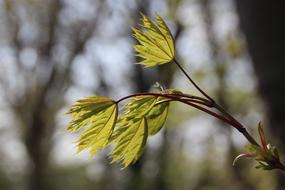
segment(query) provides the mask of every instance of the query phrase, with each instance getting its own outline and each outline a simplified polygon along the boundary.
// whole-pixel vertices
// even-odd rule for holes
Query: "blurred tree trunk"
[[[42,84],[37,80],[35,85],[38,90],[27,89],[25,96],[23,98],[24,100],[18,104],[14,104],[13,107],[23,125],[25,125],[25,143],[30,159],[29,188],[31,190],[48,189],[48,186],[45,181],[47,181],[47,172],[49,156],[52,143],[50,139],[54,131],[56,111],[62,106],[62,96],[58,96],[54,103],[57,106],[53,107],[47,101],[47,97],[55,95],[52,93],[59,93],[54,91],[61,90],[54,87],[55,85],[64,86],[66,81],[65,74],[59,73],[55,64],[52,60],[52,50],[55,43],[55,32],[58,20],[58,15],[62,6],[59,1],[51,1],[47,7],[49,10],[48,30],[47,35],[48,40],[45,43],[38,47],[40,58],[37,64],[40,65],[46,65],[47,70],[46,72],[47,80]],[[21,47],[20,42],[15,41],[18,53],[25,47]],[[59,76],[62,77],[62,82],[58,82]],[[16,31],[17,34],[20,31]]]
[[[285,128],[284,130],[285,122],[285,82],[284,78],[285,64],[285,51],[284,47],[285,41],[285,2],[280,0],[280,1],[275,0],[271,1],[249,0],[236,0],[237,9],[240,19],[240,23],[246,37],[250,54],[253,61],[253,65],[259,82],[259,89],[267,107],[269,126],[272,133],[276,138],[274,140],[278,142],[278,147],[284,155],[285,151]],[[285,184],[285,180],[284,176],[279,175],[279,190],[284,189]]]
[[[23,75],[24,81],[24,88],[19,91],[8,93],[7,101],[15,96],[16,98],[9,102],[14,113],[24,131],[24,144],[27,150],[30,164],[28,178],[29,178],[28,187],[29,190],[42,190],[49,189],[54,184],[49,184],[48,173],[50,151],[53,143],[52,138],[55,128],[57,112],[61,109],[64,104],[65,92],[71,83],[70,76],[71,68],[76,57],[84,52],[86,44],[93,35],[96,28],[98,19],[101,11],[104,11],[101,1],[96,4],[98,7],[97,15],[92,21],[83,23],[85,27],[74,25],[63,25],[60,20],[60,15],[65,5],[62,1],[56,0],[41,2],[45,5],[23,1],[22,4],[16,1],[10,4],[5,13],[9,24],[7,27],[11,30],[10,34],[12,40],[11,45],[15,50],[15,57],[17,68],[19,71],[19,75]],[[21,32],[22,21],[19,17],[18,11],[23,10],[32,13],[38,17],[39,23],[38,27],[41,34],[32,45],[25,44],[24,40],[18,37]],[[23,50],[30,47],[34,48],[38,58],[32,69],[26,68],[20,57]],[[68,49],[69,53],[64,59],[56,59],[57,46],[62,45],[62,47],[66,45],[64,40],[69,39]],[[66,34],[64,37],[58,34]],[[17,96],[19,92],[22,96]],[[30,19],[25,21],[29,23]],[[39,8],[43,7],[44,11]]]

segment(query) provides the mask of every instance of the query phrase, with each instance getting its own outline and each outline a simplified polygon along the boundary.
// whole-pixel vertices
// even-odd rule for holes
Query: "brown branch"
[[[200,93],[204,95],[209,101],[211,101],[213,107],[215,108],[223,114],[226,116],[222,118],[226,118],[225,122],[229,123],[232,126],[238,130],[251,144],[259,146],[259,145],[255,139],[248,133],[245,127],[230,114],[221,106],[215,102],[213,98],[212,98],[197,85],[188,74],[180,64],[174,59],[173,61],[179,68],[184,74],[188,79]],[[194,107],[196,105],[190,105]],[[212,116],[212,113],[208,113],[211,114]],[[201,110],[204,111],[206,110]],[[229,121],[231,122],[226,122]]]

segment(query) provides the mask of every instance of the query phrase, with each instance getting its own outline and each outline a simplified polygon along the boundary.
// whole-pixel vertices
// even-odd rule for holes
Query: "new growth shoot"
[[[201,96],[196,96],[184,93],[178,90],[166,90],[162,89],[158,92],[138,93],[126,96],[118,100],[114,100],[109,98],[94,96],[80,100],[70,107],[69,114],[73,117],[67,128],[67,132],[75,132],[82,131],[80,137],[77,141],[78,152],[88,149],[92,155],[103,149],[112,145],[113,148],[109,155],[112,161],[110,162],[121,162],[123,169],[138,160],[142,153],[148,137],[157,134],[163,127],[168,114],[169,106],[171,102],[180,102],[218,119],[236,129],[246,138],[249,143],[246,147],[246,153],[240,155],[234,160],[234,164],[240,157],[254,158],[259,164],[257,167],[265,170],[278,169],[285,171],[285,166],[281,163],[277,149],[273,146],[267,143],[264,133],[260,123],[258,128],[260,139],[260,144],[250,135],[244,125],[236,119],[203,90],[195,82],[177,60],[176,55],[175,43],[171,33],[165,22],[160,16],[156,15],[155,22],[151,21],[148,17],[142,14],[142,24],[140,29],[133,28],[134,37],[139,43],[133,47],[137,53],[136,55],[144,59],[142,62],[136,63],[148,67],[152,67],[164,64],[175,64],[181,71],[195,88],[200,92]],[[124,102],[128,100],[122,107],[118,105]],[[118,113],[121,107],[122,112]]]

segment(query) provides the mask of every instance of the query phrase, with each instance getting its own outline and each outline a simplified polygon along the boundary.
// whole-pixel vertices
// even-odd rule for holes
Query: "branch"
[[[157,93],[136,93],[138,94],[134,94],[126,96],[116,101],[116,103],[120,103],[120,102],[133,97],[144,96],[152,96],[168,98],[170,99],[165,101],[169,101],[176,101],[189,105],[210,115],[229,124],[230,125],[238,129],[239,126],[233,121],[224,116],[210,110],[202,106],[206,106],[210,108],[212,107],[212,104],[209,104],[209,101],[200,97],[190,95],[180,94],[175,94]],[[160,103],[166,102],[164,101]]]
[[[178,62],[175,58],[173,61],[179,68],[184,74],[188,79],[195,87],[197,90],[209,100],[212,102],[216,102],[208,95],[206,95],[208,94],[204,92],[192,79],[184,69]]]
[[[211,105],[223,114],[226,116],[221,118],[215,116],[215,114],[209,112],[209,110],[205,110],[197,107],[198,106],[194,104],[194,106],[190,101],[189,105],[196,108],[208,113],[209,114],[224,121],[229,124],[235,128],[241,133],[242,133],[245,138],[252,144],[258,146],[260,146],[259,145],[255,139],[249,134],[244,126],[239,122],[230,114],[221,106],[215,102],[216,101],[212,98],[197,85],[188,74],[180,64],[174,59],[173,61],[179,68],[200,93],[204,95],[212,104]],[[225,118],[227,119],[224,119]]]

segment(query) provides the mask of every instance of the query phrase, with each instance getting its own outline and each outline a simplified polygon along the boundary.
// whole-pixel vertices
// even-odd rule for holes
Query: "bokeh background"
[[[115,99],[131,93],[148,91],[152,84],[158,81],[166,87],[179,89],[189,93],[198,94],[178,69],[171,64],[146,69],[134,64],[137,60],[131,46],[137,42],[132,38],[131,27],[139,26],[140,12],[152,17],[157,13],[162,16],[170,27],[176,41],[178,58],[191,75],[203,88],[245,125],[252,134],[256,136],[256,126],[259,121],[263,122],[271,142],[280,148],[282,159],[285,154],[285,116],[284,73],[285,69],[284,34],[285,14],[283,1],[231,0],[47,0],[0,0],[0,190],[146,190],[218,190],[222,189],[235,190],[280,190],[285,188],[285,176],[277,171],[266,172],[253,168],[257,164],[252,161],[242,160],[233,168],[232,163],[235,156],[242,152],[246,141],[239,133],[228,126],[194,109],[178,104],[172,104],[170,114],[165,127],[159,134],[149,139],[142,158],[135,164],[121,171],[119,165],[110,165],[106,150],[91,158],[87,152],[77,154],[74,142],[78,135],[65,133],[64,129],[70,118],[65,113],[70,105],[76,100],[93,94],[111,97]]]

